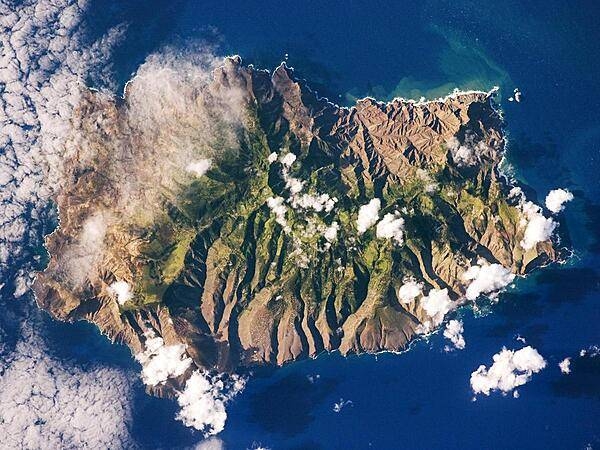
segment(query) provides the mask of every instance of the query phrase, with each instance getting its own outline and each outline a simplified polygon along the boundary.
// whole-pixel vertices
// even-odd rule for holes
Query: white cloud
[[[444,337],[451,341],[455,348],[460,349],[464,349],[466,345],[465,340],[463,336],[464,328],[462,321],[453,319],[448,322],[445,329],[443,333]]]
[[[507,286],[514,280],[515,276],[510,270],[499,264],[488,264],[484,261],[480,261],[478,265],[471,266],[463,275],[463,280],[470,281],[466,291],[466,299],[474,301],[480,294],[487,294],[501,289]]]
[[[186,171],[193,174],[197,177],[201,177],[211,168],[212,164],[212,160],[205,158],[189,163],[186,167]]]
[[[417,177],[422,180],[425,184],[424,185],[424,191],[430,194],[435,192],[439,187],[437,183],[433,179],[429,173],[425,169],[418,168],[416,172]]]
[[[525,195],[521,187],[517,186],[515,186],[510,189],[508,196],[508,198],[514,198],[520,200],[520,201],[525,199]]]
[[[270,450],[270,448],[268,447],[263,446],[262,444],[256,442],[252,444],[252,446],[247,449],[250,450]]]
[[[74,286],[79,286],[89,277],[96,265],[101,261],[104,256],[104,243],[108,228],[112,221],[111,217],[107,212],[99,210],[85,220],[81,229],[77,241],[68,247],[63,249],[59,266],[65,273],[68,280],[72,282]]]
[[[289,200],[294,208],[311,209],[317,212],[331,212],[337,202],[337,198],[332,198],[326,193],[314,195],[310,194],[292,195]],[[303,185],[303,183],[299,179],[298,181]],[[293,194],[292,189],[289,190]]]
[[[236,375],[212,375],[197,369],[186,382],[184,390],[178,396],[177,401],[181,408],[176,418],[181,421],[187,426],[202,431],[205,436],[219,434],[224,428],[227,416],[225,405],[237,394],[242,391],[245,385],[245,379]]]
[[[270,164],[274,163],[277,159],[278,158],[278,154],[275,152],[271,152],[268,157],[268,161]]]
[[[581,349],[579,353],[580,357],[587,357],[585,356],[592,358],[598,357],[600,354],[600,347],[596,346],[597,345],[593,345],[586,349]]]
[[[381,201],[377,198],[373,198],[367,205],[362,205],[359,209],[357,221],[357,225],[358,233],[362,234],[371,227],[376,224],[379,218],[379,212],[381,205]]]
[[[193,450],[223,450],[226,448],[224,443],[221,439],[216,436],[212,436],[200,442],[195,446],[194,446]]]
[[[288,152],[280,157],[280,161],[282,165],[288,168],[291,167],[296,160],[297,158],[295,154],[290,152]]]
[[[154,331],[148,330],[145,334],[146,338],[144,351],[134,356],[142,365],[142,379],[146,385],[155,386],[165,382],[167,379],[180,376],[192,365],[192,360],[186,354],[186,348],[184,344],[165,345],[163,339],[155,335]]]
[[[293,196],[301,192],[304,187],[305,182],[299,178],[293,177],[284,169],[283,176],[284,180],[286,184],[286,187],[290,192]]]
[[[450,151],[452,159],[458,167],[473,166],[480,162],[480,156],[484,153],[489,152],[489,147],[482,141],[475,143],[474,136],[472,135],[468,135],[464,138],[464,142],[461,144],[459,140],[455,137],[450,138],[446,143],[446,145]]]
[[[563,374],[570,374],[571,372],[570,366],[571,362],[571,358],[569,356],[558,363],[560,369]]]
[[[407,304],[413,301],[414,299],[422,294],[423,287],[423,283],[420,283],[412,279],[405,281],[403,285],[399,288],[398,292],[398,296],[402,304]]]
[[[475,157],[473,147],[466,145],[461,145],[459,141],[456,137],[451,137],[446,143],[451,152],[452,159],[459,167],[466,166],[471,166],[476,165],[477,161]]]
[[[286,219],[287,208],[284,204],[285,199],[281,197],[277,196],[278,197],[269,197],[267,200],[267,205],[275,216],[275,219],[278,224],[283,227],[284,231],[289,232],[290,228]]]
[[[552,235],[558,224],[550,218],[544,217],[541,213],[541,208],[530,201],[527,201],[520,204],[524,216],[522,222],[525,226],[524,237],[520,244],[524,250],[528,250],[534,247],[538,243],[548,241]]]
[[[564,208],[564,203],[571,201],[574,197],[570,191],[565,189],[560,188],[550,191],[546,197],[545,202],[547,209],[554,213],[560,213]]]
[[[332,243],[336,241],[339,230],[339,225],[337,221],[333,221],[325,230],[323,234],[324,238],[330,243]]]
[[[111,295],[115,296],[119,304],[123,305],[129,301],[133,298],[133,293],[129,284],[125,281],[116,281],[109,286],[108,290]]]
[[[306,181],[300,179],[292,176],[289,171],[291,166],[296,160],[296,155],[292,153],[287,153],[279,157],[279,159],[283,166],[282,171],[282,176],[286,187],[289,191],[290,195],[287,201],[295,210],[301,209],[307,211],[312,210],[318,213],[323,212],[329,213],[333,210],[338,199],[326,193],[306,193],[300,194],[306,185]],[[273,153],[269,156],[269,160],[276,159],[277,153]]]
[[[537,373],[546,367],[546,362],[542,356],[532,346],[528,346],[516,351],[508,350],[503,347],[501,351],[493,356],[493,364],[488,370],[485,365],[481,365],[478,369],[471,374],[470,383],[473,390],[476,394],[481,393],[488,395],[492,392],[498,390],[504,393],[509,392],[519,386],[526,384],[531,378],[532,374]]]
[[[526,251],[534,247],[537,243],[546,241],[550,239],[557,225],[552,219],[543,217],[542,215],[538,215],[528,221],[523,240],[522,239],[521,245]]]
[[[0,434],[2,438],[2,448],[23,448],[40,449],[63,448],[134,448],[135,444],[129,432],[132,420],[131,410],[133,375],[114,368],[97,366],[85,369],[58,360],[48,355],[45,342],[38,335],[40,325],[25,322],[21,328],[21,337],[13,350],[0,356]]]
[[[440,324],[443,320],[446,314],[453,309],[453,303],[448,294],[448,288],[442,289],[431,289],[427,296],[422,297],[420,304],[423,309],[431,319],[432,324],[434,327]]]
[[[376,232],[377,237],[387,239],[393,239],[398,245],[402,245],[404,242],[404,220],[397,211],[392,214],[392,213],[385,214],[383,218],[377,223]]]

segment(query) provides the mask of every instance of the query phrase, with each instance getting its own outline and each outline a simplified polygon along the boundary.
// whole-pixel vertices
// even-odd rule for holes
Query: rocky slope
[[[166,187],[157,198],[132,195],[126,213],[115,205],[126,189],[113,170],[116,149],[126,148],[133,160],[146,152],[127,116],[130,98],[114,99],[89,91],[73,122],[85,137],[86,152],[67,162],[67,185],[58,198],[60,228],[46,238],[51,263],[34,283],[39,305],[61,320],[90,320],[112,339],[126,343],[136,355],[142,352],[150,329],[168,345],[183,343],[194,366],[229,371],[241,365],[278,364],[338,349],[344,354],[404,349],[414,335],[440,323],[424,305],[424,293],[407,302],[399,298],[398,289],[409,281],[422,283],[423,293],[447,289],[451,302],[441,316],[463,302],[468,284],[462,275],[481,258],[520,274],[557,257],[551,241],[542,241],[526,249],[522,244],[527,225],[522,198],[508,195],[511,187],[498,171],[504,148],[501,119],[493,107],[492,93],[458,93],[442,100],[418,103],[398,99],[386,104],[365,98],[351,108],[341,108],[317,97],[282,64],[272,74],[242,65],[238,58],[228,58],[200,94],[215,100],[234,91],[244,109],[240,127],[235,131],[236,149],[214,158],[210,171],[193,181]],[[378,221],[388,215],[387,228],[374,223],[365,230],[357,223],[360,207],[379,199]],[[118,281],[132,290],[119,299],[114,286]],[[147,216],[144,212],[148,206],[160,205],[160,213]],[[90,255],[86,254],[87,241],[102,244]],[[155,389],[165,394],[177,378]],[[160,173],[162,162],[156,158],[148,163]],[[71,274],[79,268],[86,269],[75,279]]]

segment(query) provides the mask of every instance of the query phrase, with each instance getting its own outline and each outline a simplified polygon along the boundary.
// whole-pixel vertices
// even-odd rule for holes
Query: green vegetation
[[[474,176],[466,177],[456,168],[443,163],[447,150],[441,145],[427,170],[415,169],[411,175],[398,179],[372,181],[352,164],[341,165],[315,148],[306,149],[289,134],[264,130],[256,115],[249,130],[245,131],[240,149],[235,155],[229,154],[204,176],[188,187],[174,203],[162,222],[154,226],[141,250],[145,261],[136,290],[145,303],[174,303],[169,286],[190,285],[196,289],[195,305],[199,305],[201,296],[220,295],[224,289],[239,298],[244,308],[264,293],[270,298],[265,304],[271,313],[280,315],[288,308],[297,308],[296,300],[308,301],[307,307],[316,313],[324,307],[331,327],[356,310],[369,298],[385,307],[391,300],[389,292],[402,284],[403,277],[412,276],[433,286],[443,286],[459,268],[455,259],[441,259],[454,254],[468,260],[476,256],[473,252],[493,215],[499,216],[495,227],[505,235],[508,227],[514,235],[519,219],[519,211],[507,204],[497,183],[490,183],[488,166]],[[382,194],[381,218],[387,212],[400,211],[405,221],[403,245],[376,236],[375,226],[360,236],[355,229],[359,207],[372,199],[377,188]],[[331,212],[293,207],[285,176],[301,179],[305,183],[300,194],[327,195],[338,200]],[[284,197],[286,229],[267,205],[268,197]],[[296,155],[296,161],[288,170],[278,161],[271,163],[267,159],[272,152],[284,154],[289,151]],[[336,242],[327,242],[323,232],[334,220],[339,226]],[[211,283],[203,283],[210,271]]]

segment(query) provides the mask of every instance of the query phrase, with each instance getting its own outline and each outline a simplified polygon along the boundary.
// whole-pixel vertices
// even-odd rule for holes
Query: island
[[[65,186],[56,197],[60,224],[45,240],[50,262],[33,284],[38,304],[59,320],[93,322],[110,339],[126,344],[146,369],[144,380],[155,395],[172,396],[197,369],[227,373],[258,365],[278,365],[332,351],[348,354],[404,351],[414,338],[434,331],[454,309],[507,286],[516,277],[558,259],[558,248],[551,235],[557,224],[543,216],[542,209],[526,199],[522,187],[501,172],[505,148],[502,117],[495,106],[494,92],[456,92],[442,99],[424,101],[396,99],[386,103],[367,97],[345,108],[320,97],[284,63],[271,72],[244,65],[239,57],[228,57],[205,79],[191,79],[184,109],[162,102],[170,88],[169,83],[149,85],[140,73],[128,83],[123,98],[88,89],[75,111],[73,144],[79,149],[65,163]],[[175,365],[159,368],[164,349],[175,355]]]

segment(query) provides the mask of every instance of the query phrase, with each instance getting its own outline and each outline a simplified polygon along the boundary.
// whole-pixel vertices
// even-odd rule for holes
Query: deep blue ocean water
[[[255,371],[244,392],[229,405],[227,427],[220,437],[229,449],[244,449],[258,443],[273,449],[367,449],[536,448],[579,449],[600,447],[600,360],[574,359],[572,376],[561,375],[556,363],[567,356],[576,356],[581,349],[600,343],[600,181],[600,7],[593,2],[529,1],[434,2],[360,1],[156,1],[107,1],[92,3],[89,14],[92,33],[102,34],[109,26],[125,21],[129,27],[112,60],[121,86],[147,55],[165,45],[184,48],[202,39],[222,54],[237,54],[260,67],[272,68],[285,58],[314,88],[334,101],[346,104],[367,94],[386,100],[396,95],[417,97],[446,95],[453,87],[487,89],[499,84],[509,140],[508,159],[518,177],[534,189],[540,203],[551,188],[567,187],[577,195],[561,217],[561,229],[567,230],[576,255],[566,264],[543,269],[507,291],[486,315],[474,316],[470,309],[457,312],[464,322],[467,345],[464,351],[445,352],[441,334],[415,343],[408,353],[343,358],[334,354],[272,370]],[[481,364],[490,365],[492,356],[503,347],[522,348],[517,336],[522,336],[546,358],[549,366],[519,390],[521,398],[496,394],[473,401],[468,377]],[[202,438],[173,419],[177,406],[171,401],[149,398],[139,385],[134,402],[133,433],[144,448],[179,448],[196,444]],[[57,355],[87,364],[101,363],[139,371],[126,349],[111,345],[88,324],[68,325],[48,322],[50,343]],[[521,104],[505,100],[516,86],[524,92]],[[341,398],[353,402],[337,413],[332,408]]]

